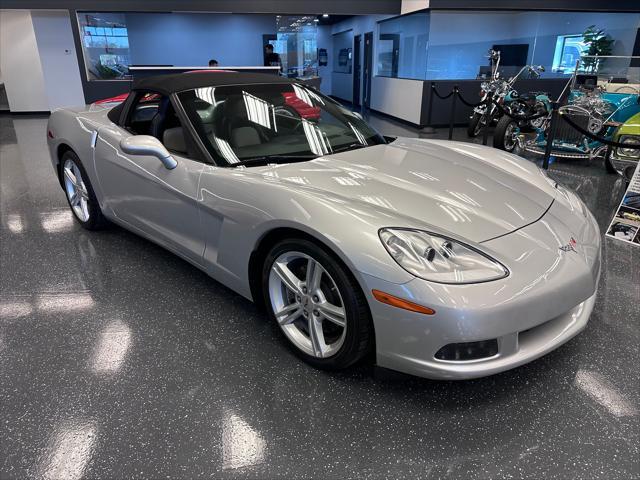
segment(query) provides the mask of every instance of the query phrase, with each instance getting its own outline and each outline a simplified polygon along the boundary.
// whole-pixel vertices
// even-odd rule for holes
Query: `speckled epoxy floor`
[[[310,369],[291,354],[277,332],[251,304],[166,251],[119,228],[91,234],[75,224],[50,167],[45,146],[45,118],[0,116],[0,478],[165,478],[169,477],[272,478],[588,478],[623,479],[640,477],[640,353],[640,249],[607,238],[603,243],[604,269],[595,310],[587,330],[560,349],[529,365],[490,378],[458,383],[427,381],[360,366],[338,375]],[[622,193],[622,181],[605,173],[601,165],[555,164],[552,175],[579,192],[605,228]],[[383,133],[417,135],[411,130],[383,119],[373,119]]]

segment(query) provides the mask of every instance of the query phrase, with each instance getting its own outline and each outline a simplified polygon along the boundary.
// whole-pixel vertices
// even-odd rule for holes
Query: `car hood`
[[[311,191],[321,191],[359,208],[368,205],[384,215],[389,226],[429,228],[476,242],[482,242],[511,232],[538,220],[551,205],[556,194],[555,189],[534,164],[509,153],[475,144],[445,141],[399,138],[391,144],[374,146],[321,157],[310,162],[275,165],[257,168],[256,173]]]

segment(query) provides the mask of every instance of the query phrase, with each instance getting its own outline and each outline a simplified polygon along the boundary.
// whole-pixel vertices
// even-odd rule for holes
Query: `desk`
[[[180,73],[189,71],[206,70],[226,70],[251,73],[261,73],[274,75],[278,75],[280,71],[280,67],[276,66],[220,66],[216,67],[196,66],[130,66],[128,69],[134,79],[144,78],[146,77],[165,74]]]

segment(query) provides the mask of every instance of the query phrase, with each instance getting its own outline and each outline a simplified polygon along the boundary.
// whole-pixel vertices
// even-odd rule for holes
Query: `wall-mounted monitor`
[[[511,66],[520,67],[526,65],[528,56],[529,44],[497,44],[492,47],[493,50],[500,51],[500,66]]]

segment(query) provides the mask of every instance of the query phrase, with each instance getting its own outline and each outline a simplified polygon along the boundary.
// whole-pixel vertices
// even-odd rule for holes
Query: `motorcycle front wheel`
[[[472,138],[477,137],[482,131],[486,123],[486,114],[482,114],[475,112],[474,113],[470,120],[467,131],[468,136]]]
[[[494,132],[493,143],[494,148],[498,148],[512,153],[517,145],[517,136],[519,133],[519,128],[516,122],[505,114],[499,121]]]

